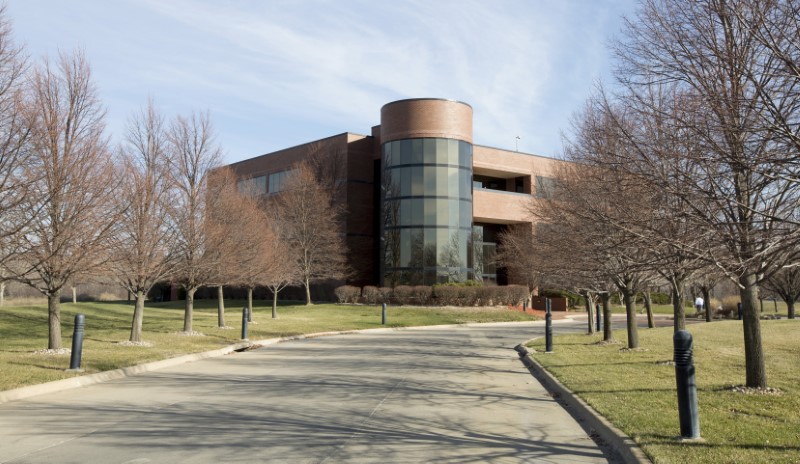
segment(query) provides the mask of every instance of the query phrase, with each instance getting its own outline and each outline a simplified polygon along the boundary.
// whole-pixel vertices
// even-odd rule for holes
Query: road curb
[[[514,349],[518,352],[523,363],[531,373],[565,408],[568,412],[579,420],[591,435],[596,435],[611,448],[611,452],[622,458],[625,463],[638,464],[652,464],[652,462],[633,439],[620,430],[565,386],[531,356],[528,349],[524,346],[526,342],[516,346]]]
[[[74,389],[106,382],[204,359],[223,356],[238,351],[257,346],[267,346],[285,342],[329,336],[369,333],[384,333],[405,330],[430,330],[483,325],[496,325],[509,324],[532,325],[543,324],[543,321],[526,321],[520,322],[511,321],[507,322],[476,323],[410,327],[387,327],[368,329],[322,332],[236,343],[219,349],[185,355],[128,367],[79,376],[0,392],[0,404],[29,398],[41,395]]]

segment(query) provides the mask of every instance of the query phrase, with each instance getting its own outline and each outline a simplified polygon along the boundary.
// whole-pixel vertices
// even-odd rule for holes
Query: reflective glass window
[[[423,162],[423,139],[411,139],[411,162],[415,164],[419,164]]]
[[[423,266],[428,267],[436,266],[437,258],[436,234],[437,230],[432,228],[426,228],[424,231],[423,265]]]
[[[458,198],[460,191],[460,180],[459,175],[462,170],[455,166],[451,166],[446,168],[447,172],[447,179],[448,191],[447,195],[454,198]]]
[[[392,143],[386,143],[383,147],[383,163],[385,167],[393,166],[392,165]]]
[[[411,166],[411,194],[416,196],[424,194],[424,187],[423,180],[424,182],[423,168],[422,166]]]
[[[438,138],[435,139],[436,143],[436,164],[447,164],[448,160],[448,139]]]
[[[436,175],[437,171],[435,166],[426,166],[423,168],[424,186],[424,195],[436,195]]]
[[[424,138],[423,141],[423,163],[436,163],[436,139],[430,138]]]
[[[438,166],[434,168],[436,175],[436,186],[435,195],[440,196],[446,196],[449,194],[448,183],[448,168],[445,166]]]
[[[420,228],[415,229],[409,229],[411,239],[409,267],[420,268],[423,266],[424,242],[424,230]]]
[[[460,211],[461,223],[467,226],[472,223],[472,205],[471,201],[460,200]]]
[[[459,165],[459,141],[454,139],[447,139],[447,152],[448,156],[447,163],[450,165],[455,166]]]
[[[400,195],[403,196],[410,196],[412,191],[412,179],[411,181],[412,167],[402,167],[395,169],[399,171]]]
[[[424,224],[424,199],[420,198],[414,198],[410,200],[411,204],[411,216],[408,225],[418,225],[420,226]]]
[[[461,225],[460,216],[460,207],[461,201],[457,199],[452,198],[448,200],[448,211],[449,215],[448,222],[449,227],[453,228],[457,228]]]
[[[411,201],[413,200],[407,199],[399,200],[399,221],[398,225],[407,225],[411,224],[411,220],[412,208]]]
[[[437,207],[435,198],[424,198],[424,215],[423,224],[428,225],[432,225],[436,224],[436,217]]]
[[[402,140],[396,143],[399,143],[400,153],[400,161],[396,164],[401,164],[403,165],[412,163],[411,146],[411,140]]]
[[[400,229],[400,252],[399,267],[409,267],[411,258],[411,229]]]

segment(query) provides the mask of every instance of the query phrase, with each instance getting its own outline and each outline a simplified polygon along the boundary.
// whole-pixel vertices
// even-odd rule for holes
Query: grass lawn
[[[183,327],[183,301],[151,304],[145,308],[142,338],[153,346],[126,346],[119,343],[129,339],[133,308],[132,303],[118,302],[62,304],[62,343],[64,348],[70,348],[75,313],[85,314],[85,332],[81,366],[86,373],[95,373],[196,352],[208,351],[238,342],[241,335],[242,301],[226,301],[226,322],[230,329],[217,328],[216,300],[196,300],[194,311],[193,328],[205,336],[187,336],[180,334]],[[47,348],[47,306],[43,304],[7,305],[0,309],[0,391],[71,377],[79,374],[64,372],[69,367],[70,355],[35,354],[35,351]],[[248,339],[255,340],[319,332],[375,328],[381,327],[381,307],[323,304],[307,307],[303,305],[281,305],[278,309],[278,319],[271,319],[271,302],[256,301],[254,305],[254,324],[249,325]],[[387,325],[391,327],[416,326],[478,322],[533,320],[532,316],[500,308],[399,308],[389,306],[387,313]]]
[[[554,354],[533,353],[534,357],[564,384],[641,445],[644,451],[657,463],[738,463],[743,462],[800,463],[800,385],[797,380],[800,369],[800,320],[761,321],[769,387],[781,389],[782,395],[754,395],[735,392],[730,387],[745,384],[742,324],[738,321],[718,321],[688,326],[693,336],[701,435],[705,441],[701,443],[682,443],[675,439],[680,433],[678,418],[674,366],[666,363],[673,357],[672,327],[639,330],[641,351],[619,351],[624,345],[597,345],[603,336],[567,335],[554,337]],[[544,338],[530,344],[535,350],[544,351]],[[625,341],[625,331],[614,332],[617,339]]]

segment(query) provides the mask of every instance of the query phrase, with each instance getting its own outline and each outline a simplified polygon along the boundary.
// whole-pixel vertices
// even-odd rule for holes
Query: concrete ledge
[[[652,462],[633,439],[617,428],[609,421],[562,384],[531,356],[524,344],[520,344],[514,349],[519,352],[523,363],[537,380],[575,417],[580,421],[591,435],[596,435],[610,447],[612,453],[617,454],[625,463],[646,464],[652,464]]]

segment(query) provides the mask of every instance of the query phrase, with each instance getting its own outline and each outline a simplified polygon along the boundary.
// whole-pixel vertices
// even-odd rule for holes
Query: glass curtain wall
[[[471,237],[472,233],[472,147],[470,143],[453,139],[435,138],[419,138],[388,142],[383,145],[382,168],[382,284],[386,286],[407,285],[428,285],[447,282],[458,282],[473,278]]]

